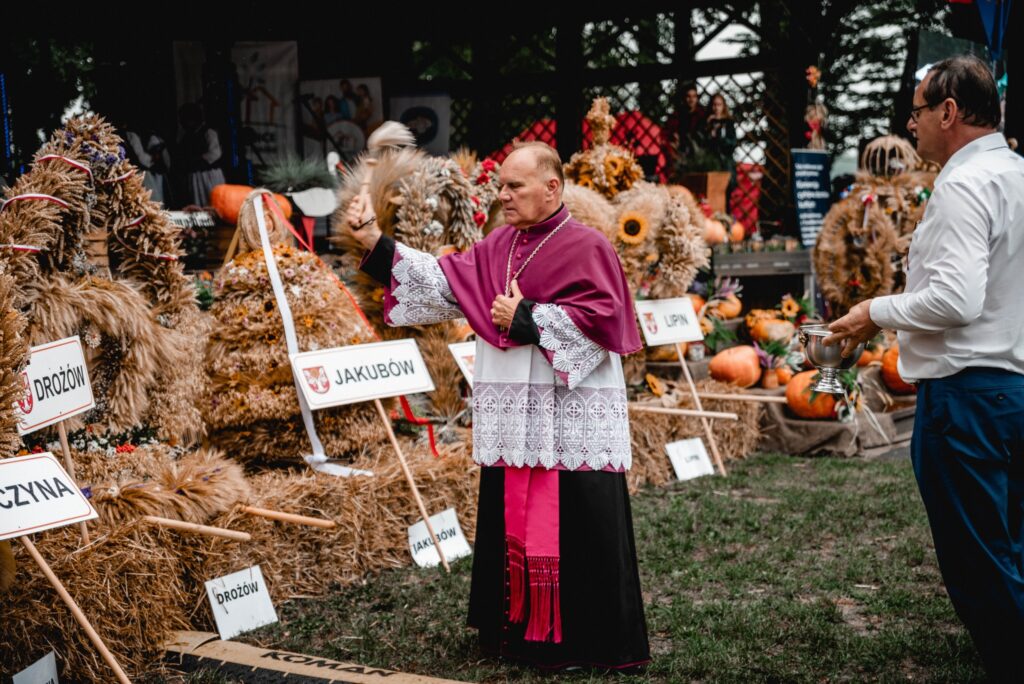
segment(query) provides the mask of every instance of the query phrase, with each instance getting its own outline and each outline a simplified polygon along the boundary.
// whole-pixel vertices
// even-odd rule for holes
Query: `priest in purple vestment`
[[[602,233],[575,220],[561,201],[564,178],[558,153],[542,142],[516,143],[500,170],[500,198],[507,222],[466,252],[440,257],[414,250],[383,235],[376,225],[371,203],[365,194],[353,200],[346,217],[356,239],[368,250],[360,268],[386,285],[385,318],[389,325],[420,325],[464,317],[477,335],[473,395],[473,458],[482,467],[477,530],[468,623],[478,629],[483,651],[549,668],[581,666],[625,670],[645,665],[650,659],[625,473],[632,464],[627,402],[620,357],[641,348],[630,292],[618,256]]]

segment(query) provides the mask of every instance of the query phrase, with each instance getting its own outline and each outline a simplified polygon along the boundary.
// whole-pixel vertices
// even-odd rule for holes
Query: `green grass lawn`
[[[621,682],[882,681],[964,682],[983,678],[978,655],[954,613],[941,583],[925,515],[907,460],[804,459],[778,455],[760,455],[733,465],[728,478],[712,477],[645,490],[633,498],[634,518],[653,662],[643,675],[615,676]],[[541,682],[553,677],[516,665],[485,658],[476,647],[475,632],[464,626],[472,561],[457,561],[450,576],[439,570],[403,569],[368,578],[363,585],[345,588],[328,599],[294,601],[278,606],[281,623],[246,636],[254,643],[368,665],[463,680]],[[605,675],[579,672],[556,675],[559,681],[603,680]]]

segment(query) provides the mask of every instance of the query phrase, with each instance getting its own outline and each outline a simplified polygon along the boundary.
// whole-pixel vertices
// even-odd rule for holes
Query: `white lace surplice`
[[[585,337],[562,308],[554,304],[538,304],[531,313],[540,333],[540,346],[526,345],[503,350],[477,339],[473,389],[473,457],[478,464],[597,470],[626,470],[632,464],[625,385],[619,354],[609,352]],[[392,275],[397,284],[391,294],[397,302],[385,316],[390,325],[426,324],[457,318],[462,315],[435,257],[398,244]]]

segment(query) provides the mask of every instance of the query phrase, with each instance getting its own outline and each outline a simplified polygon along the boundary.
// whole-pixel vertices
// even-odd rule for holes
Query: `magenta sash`
[[[505,519],[507,560],[510,578],[510,622],[521,623],[527,617],[525,601],[527,580],[530,594],[529,616],[525,636],[526,641],[549,641],[560,644],[562,638],[561,625],[559,583],[559,471],[540,468],[505,467]]]

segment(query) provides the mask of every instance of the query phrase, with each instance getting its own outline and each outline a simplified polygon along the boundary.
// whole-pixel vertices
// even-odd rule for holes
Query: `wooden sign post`
[[[0,460],[0,540],[18,538],[29,554],[48,580],[113,672],[120,683],[127,684],[129,679],[85,615],[27,535],[34,533],[96,518],[96,512],[71,478],[49,452]]]
[[[662,300],[636,300],[635,305],[645,339],[648,345],[653,346],[667,344],[675,344],[680,364],[698,412],[704,412],[700,397],[685,360],[684,354],[680,343],[703,340],[703,336],[690,297],[682,297]],[[709,422],[709,417],[718,417],[698,414],[718,469],[723,476],[727,473]]]
[[[25,393],[22,399],[14,405],[19,419],[18,431],[21,436],[57,423],[58,432],[66,470],[72,481],[76,482],[74,465],[72,460],[64,421],[68,418],[88,411],[95,407],[87,366],[79,337],[75,336],[30,348],[30,361],[22,374]],[[89,535],[84,521],[79,524],[83,544],[89,544]]]
[[[403,452],[380,399],[416,393],[433,391],[434,385],[415,341],[411,339],[349,346],[290,355],[295,380],[311,410],[366,401],[373,401],[410,488],[417,506],[438,552],[443,566],[450,573],[450,566],[441,549],[440,544]]]

